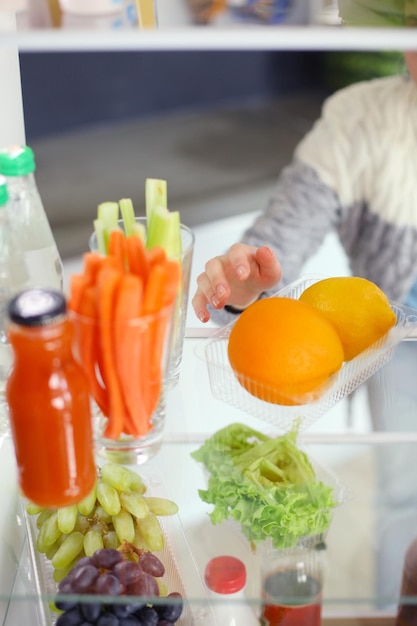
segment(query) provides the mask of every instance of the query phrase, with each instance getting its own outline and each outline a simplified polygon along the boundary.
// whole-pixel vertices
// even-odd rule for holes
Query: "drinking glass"
[[[195,236],[192,230],[182,223],[180,227],[182,250],[180,258],[176,259],[181,262],[181,281],[174,307],[173,314],[173,320],[168,368],[166,372],[166,391],[173,389],[179,381],[183,350],[189,295],[191,272],[195,240]],[[92,251],[97,251],[97,239],[94,232],[89,239],[89,249]],[[146,217],[136,217],[136,222],[143,225],[146,231]],[[123,220],[119,220],[119,225],[123,229]]]
[[[278,551],[265,558],[262,564],[262,603],[261,626],[320,626],[321,622],[322,589],[323,581],[323,556],[322,551],[314,548],[300,548],[295,550],[285,551]]]
[[[172,334],[173,304],[155,313],[115,323],[111,320],[106,322],[69,312],[74,328],[74,346],[76,355],[87,376],[92,403],[92,413],[95,449],[97,454],[109,461],[127,464],[142,464],[155,455],[161,447],[165,422],[165,402],[167,374]]]

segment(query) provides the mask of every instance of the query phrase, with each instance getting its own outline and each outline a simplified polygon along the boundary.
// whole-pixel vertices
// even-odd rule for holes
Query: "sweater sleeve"
[[[317,251],[327,233],[335,227],[340,211],[339,200],[334,191],[320,180],[313,168],[296,159],[291,164],[282,170],[275,191],[266,209],[244,233],[243,241],[254,246],[268,245],[275,252],[283,269],[283,277],[281,283],[272,290],[265,292],[264,297],[271,295],[284,286],[298,278],[302,267],[307,259]],[[236,318],[235,314],[222,310],[209,309],[212,319],[216,324],[225,324]]]

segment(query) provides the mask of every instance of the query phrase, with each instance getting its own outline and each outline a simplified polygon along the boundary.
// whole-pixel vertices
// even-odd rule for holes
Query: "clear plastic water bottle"
[[[8,318],[7,309],[10,298],[19,291],[27,288],[30,284],[30,278],[21,252],[9,219],[9,195],[5,177],[0,176],[0,434],[8,431],[8,411],[5,396],[5,386],[12,365],[13,355],[7,336]]]
[[[9,196],[9,218],[13,228],[30,275],[30,287],[42,287],[63,290],[63,268],[61,259],[36,183],[34,174],[36,167],[34,154],[30,146],[10,146],[0,151],[0,174],[6,177]]]

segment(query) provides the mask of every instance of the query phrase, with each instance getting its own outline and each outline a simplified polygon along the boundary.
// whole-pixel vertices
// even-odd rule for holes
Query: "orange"
[[[324,385],[334,373],[338,371],[343,362],[343,348],[340,340],[332,325],[312,306],[295,299],[279,297],[271,297],[256,302],[246,309],[240,316],[234,325],[229,336],[228,347],[228,355],[231,366],[241,385],[253,395],[268,402],[285,405],[294,405],[303,404],[316,400],[324,389]]]
[[[308,287],[300,296],[300,300],[317,308],[335,328],[339,335],[343,345],[345,354],[345,360],[350,360],[366,349],[388,332],[396,323],[396,316],[385,293],[374,283],[360,277],[350,276],[346,277],[333,277],[321,280]]]

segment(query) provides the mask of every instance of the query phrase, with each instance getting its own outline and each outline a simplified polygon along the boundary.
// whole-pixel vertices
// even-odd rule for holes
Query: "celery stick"
[[[181,251],[180,222],[178,212],[172,212],[161,207],[156,207],[152,214],[152,229],[148,227],[147,248],[150,249],[158,245],[164,248],[166,253],[169,258],[174,258],[180,261]]]
[[[120,209],[124,225],[124,229],[126,236],[133,234],[135,223],[135,214],[133,204],[131,198],[122,198],[119,202]]]
[[[146,228],[144,223],[139,223],[135,222],[132,228],[132,235],[136,235],[140,237],[144,244],[146,245]]]
[[[108,245],[109,235],[112,230],[119,228],[118,224],[119,216],[119,204],[116,202],[107,201],[102,203],[98,205],[97,220],[103,222],[103,228],[104,246],[106,255],[108,250]]]
[[[147,230],[147,235],[153,242],[158,235],[154,231],[155,227],[153,217],[156,209],[167,210],[167,181],[160,179],[153,179],[147,178],[145,185],[145,200],[146,208]],[[151,245],[148,244],[148,248],[158,245],[156,242]]]
[[[107,254],[107,244],[106,239],[105,226],[103,221],[96,218],[93,222],[95,235],[97,240],[97,250],[100,254],[105,255]]]
[[[150,179],[146,179],[145,188],[146,216],[148,220],[150,218],[152,213],[157,206],[167,208],[167,181],[160,179]]]

